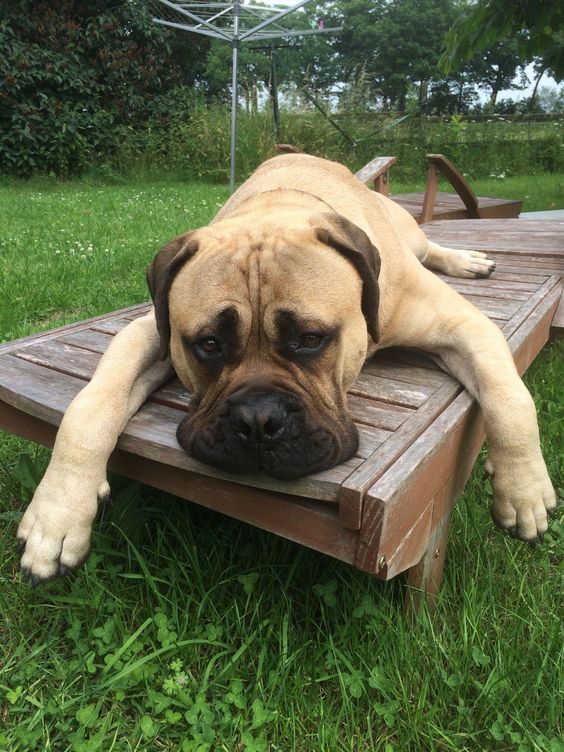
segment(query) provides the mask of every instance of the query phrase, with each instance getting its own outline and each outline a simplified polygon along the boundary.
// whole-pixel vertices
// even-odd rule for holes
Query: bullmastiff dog
[[[543,535],[556,499],[541,453],[534,402],[518,375],[504,337],[491,321],[430,271],[470,278],[490,275],[495,264],[482,253],[449,249],[429,241],[410,215],[391,200],[366,188],[344,166],[309,155],[281,155],[264,163],[229,200],[209,226],[189,231],[163,246],[146,272],[154,308],[119,333],[104,355],[93,378],[70,405],[60,427],[49,466],[19,526],[23,572],[36,583],[76,569],[88,556],[92,524],[100,501],[109,494],[105,466],[123,428],[151,392],[175,372],[193,396],[190,413],[178,427],[178,441],[187,452],[202,461],[235,473],[263,470],[279,478],[291,479],[336,465],[354,455],[359,437],[347,409],[347,392],[367,359],[378,349],[395,345],[420,348],[436,356],[479,402],[489,443],[489,465],[494,489],[493,521],[521,539],[532,540]]]

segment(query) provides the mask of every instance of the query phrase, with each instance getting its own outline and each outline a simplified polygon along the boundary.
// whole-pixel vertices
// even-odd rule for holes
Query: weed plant
[[[542,546],[532,549],[494,529],[487,510],[490,497],[480,460],[454,513],[445,573],[436,613],[409,620],[402,611],[405,583],[399,578],[384,585],[344,564],[244,524],[116,476],[111,478],[114,502],[103,509],[95,526],[92,555],[84,567],[67,579],[34,589],[21,582],[14,542],[18,520],[48,462],[48,451],[3,433],[0,460],[0,749],[6,752],[365,752],[473,751],[562,752],[561,573],[564,525],[556,519]],[[147,299],[143,270],[161,243],[187,228],[206,223],[228,194],[224,187],[169,182],[107,185],[99,182],[66,184],[46,181],[0,187],[0,338],[9,339]],[[545,454],[553,479],[561,489],[563,348],[553,343],[546,347],[525,377],[537,404]],[[529,209],[543,209],[563,199],[556,175],[494,182],[498,195],[531,195]]]

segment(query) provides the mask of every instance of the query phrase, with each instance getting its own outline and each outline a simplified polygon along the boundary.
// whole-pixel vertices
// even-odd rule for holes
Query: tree
[[[564,112],[564,85],[562,85],[558,88],[541,87],[537,96],[537,103],[539,108],[542,112],[553,113],[560,113]]]
[[[450,30],[446,38],[446,50],[440,61],[440,66],[443,73],[448,73],[454,69],[463,61],[474,57],[478,52],[482,52],[501,40],[514,39],[517,46],[517,52],[523,62],[539,59],[543,70],[550,70],[554,78],[558,81],[564,78],[564,4],[556,0],[514,0],[509,3],[505,0],[478,0],[464,15],[459,18]]]
[[[14,0],[0,5],[0,47],[3,51],[0,61],[0,163],[8,169],[23,175],[37,170],[70,173],[79,171],[95,160],[107,159],[131,128],[166,110],[165,93],[180,83],[183,72],[172,56],[171,36],[153,22],[141,0],[59,0],[56,4],[46,0]]]
[[[405,109],[409,84],[416,84],[419,88],[419,99],[424,102],[430,81],[437,78],[436,64],[443,47],[443,37],[454,19],[455,5],[454,0],[395,0],[391,2],[383,0],[344,0],[342,5],[345,27],[339,47],[342,57],[353,67],[365,62],[367,74],[371,77],[375,95],[379,95],[385,104],[401,110]]]
[[[495,107],[499,92],[508,89],[523,89],[529,83],[524,68],[523,62],[518,53],[516,39],[500,40],[475,56],[467,63],[466,68],[471,79],[478,87],[488,89],[490,93],[490,106]],[[520,81],[517,85],[514,81],[517,76],[520,76]]]

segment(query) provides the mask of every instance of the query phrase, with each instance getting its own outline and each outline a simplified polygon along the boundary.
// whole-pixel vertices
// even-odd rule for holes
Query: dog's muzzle
[[[235,473],[265,471],[277,478],[288,480],[325,469],[350,457],[357,448],[358,439],[355,431],[343,442],[339,432],[313,422],[300,399],[291,393],[275,391],[240,390],[227,398],[215,416],[206,416],[205,420],[199,421],[196,415],[186,418],[179,426],[177,432],[178,441],[188,453],[201,461]]]

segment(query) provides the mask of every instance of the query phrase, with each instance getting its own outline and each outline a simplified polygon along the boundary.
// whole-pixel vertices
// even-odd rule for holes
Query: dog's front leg
[[[134,321],[117,334],[102,358],[91,381],[74,399],[65,414],[58,432],[50,463],[20,523],[17,535],[24,549],[21,563],[24,573],[35,583],[52,578],[80,566],[88,556],[92,523],[96,514],[99,500],[110,493],[106,477],[106,465],[119,437],[129,419],[138,409],[152,391],[169,377],[172,371],[170,361],[158,361],[159,339],[153,311]]]
[[[532,541],[543,535],[548,526],[548,513],[556,507],[556,497],[541,453],[536,412],[531,396],[517,373],[510,350],[500,329],[483,314],[433,275],[423,270],[411,290],[411,295],[399,302],[390,337],[394,344],[418,347],[439,355],[448,370],[460,380],[480,405],[489,446],[489,463],[493,471],[492,480],[494,495],[492,515],[495,522],[521,539]]]

